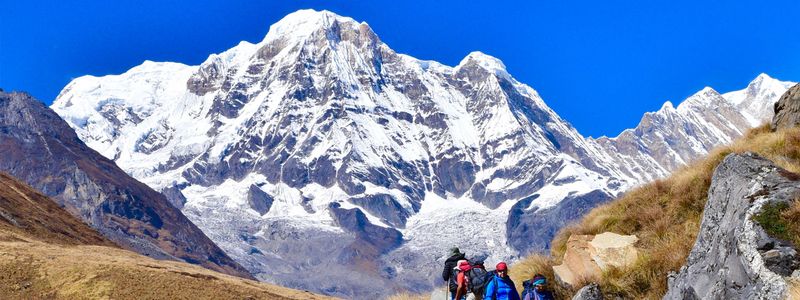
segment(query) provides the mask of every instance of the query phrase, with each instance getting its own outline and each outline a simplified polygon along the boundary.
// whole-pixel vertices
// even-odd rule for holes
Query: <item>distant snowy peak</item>
[[[637,127],[623,131],[620,135],[614,138],[603,137],[589,140],[594,143],[608,155],[614,158],[622,171],[642,183],[666,176],[672,171],[707,153],[715,147],[729,143],[751,128],[762,124],[772,116],[772,106],[777,100],[793,83],[776,80],[765,74],[761,74],[750,83],[746,89],[722,94],[710,87],[706,87],[684,100],[676,107],[668,100],[658,111],[645,113]]]
[[[762,73],[743,90],[735,91],[723,94],[723,97],[729,101],[743,113],[752,127],[760,125],[772,119],[774,114],[773,105],[787,89],[796,84],[793,82],[781,81]]]

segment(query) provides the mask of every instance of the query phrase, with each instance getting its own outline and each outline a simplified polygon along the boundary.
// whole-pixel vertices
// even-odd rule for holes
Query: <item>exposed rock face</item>
[[[769,237],[761,227],[751,219],[765,204],[792,201],[800,194],[800,183],[797,176],[775,166],[772,162],[751,153],[728,155],[716,169],[714,173],[697,240],[686,263],[677,274],[670,275],[668,292],[663,299],[781,299],[786,295],[787,285],[781,275],[791,274],[792,264],[785,262],[795,260],[796,252],[783,246],[781,242]]]
[[[256,185],[250,185],[247,196],[247,201],[250,207],[254,210],[262,215],[268,213],[272,206],[274,198],[262,190]]]
[[[572,300],[602,300],[603,298],[599,285],[595,283],[592,283],[582,288],[573,296]]]
[[[638,257],[638,251],[634,245],[639,239],[633,235],[621,235],[609,232],[605,232],[595,236],[589,235],[571,235],[568,241],[562,264],[553,267],[557,280],[570,286],[574,286],[583,280],[599,279],[601,273],[611,267],[623,268],[635,262]]]
[[[43,242],[67,245],[90,245],[107,246],[116,248],[117,246],[84,223],[70,214],[51,199],[6,173],[0,172],[0,230],[4,233],[17,233],[26,237],[31,237]]]
[[[782,128],[792,127],[800,125],[800,83],[791,88],[785,93],[781,97],[779,101],[775,103],[774,108],[775,117],[773,119],[771,126],[772,130],[776,130]]]
[[[548,250],[553,236],[563,227],[579,219],[595,207],[612,199],[613,196],[602,191],[596,191],[581,195],[569,195],[558,206],[546,209],[537,210],[532,213],[526,210],[538,195],[521,200],[511,208],[506,229],[509,236],[509,244],[516,249],[526,249],[530,252],[544,252]]]
[[[52,198],[74,215],[82,219],[102,234],[122,247],[156,258],[181,260],[233,275],[251,277],[248,272],[230,258],[209,239],[162,195],[132,178],[110,161],[85,145],[59,116],[29,95],[22,93],[0,93],[0,169],[18,178]]]

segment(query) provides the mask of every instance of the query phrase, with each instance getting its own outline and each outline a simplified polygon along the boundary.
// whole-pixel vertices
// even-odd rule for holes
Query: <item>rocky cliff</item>
[[[775,116],[770,127],[774,130],[782,128],[791,127],[800,125],[800,83],[791,88],[785,93],[781,97],[778,102],[775,103],[774,108],[774,112]]]
[[[112,162],[85,145],[68,125],[57,114],[29,95],[22,93],[10,93],[0,92],[0,169],[20,179],[50,197],[72,214],[83,220],[109,239],[122,247],[159,259],[174,259],[201,265],[211,269],[243,277],[250,277],[249,273],[225,254],[161,194],[129,176]]]
[[[787,295],[787,284],[784,276],[789,276],[797,267],[797,252],[784,241],[770,237],[753,218],[765,205],[795,201],[800,194],[800,176],[777,167],[770,161],[750,153],[728,155],[715,170],[703,215],[700,231],[686,263],[677,274],[670,275],[669,290],[663,299],[781,299]]]

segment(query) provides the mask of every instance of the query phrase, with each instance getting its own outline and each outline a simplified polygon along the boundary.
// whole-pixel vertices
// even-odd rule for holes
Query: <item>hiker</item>
[[[451,276],[450,286],[451,296],[451,300],[465,300],[468,292],[468,286],[469,278],[468,273],[471,269],[470,263],[466,260],[458,260],[458,266],[454,268]]]
[[[494,278],[488,283],[485,291],[484,298],[492,300],[520,300],[520,296],[515,287],[515,285],[508,275],[508,270],[506,262],[501,262],[496,265],[496,270],[494,274]]]
[[[459,248],[455,247],[450,249],[450,257],[445,260],[442,276],[443,279],[446,283],[450,281],[451,274],[453,269],[457,266],[457,262],[461,260],[465,260],[465,254],[460,252]]]
[[[554,298],[551,292],[545,289],[547,283],[545,275],[539,274],[535,274],[531,280],[524,281],[523,284],[524,289],[522,295],[523,300],[553,300]]]

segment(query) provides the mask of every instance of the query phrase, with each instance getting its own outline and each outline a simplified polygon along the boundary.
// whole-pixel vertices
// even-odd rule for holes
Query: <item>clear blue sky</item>
[[[513,76],[537,89],[549,105],[585,135],[617,135],[622,129],[635,126],[644,112],[657,110],[666,99],[678,102],[707,85],[723,92],[741,88],[762,72],[783,80],[800,81],[800,24],[796,15],[800,8],[800,1],[463,1],[243,1],[40,1],[0,0],[0,87],[10,90],[25,90],[49,104],[71,78],[87,74],[100,75],[121,73],[145,60],[182,62],[188,64],[200,64],[209,54],[223,51],[243,40],[258,42],[267,32],[269,26],[286,14],[301,8],[325,9],[369,23],[385,43],[400,52],[419,58],[436,60],[454,66],[469,52],[479,50],[502,59]]]

